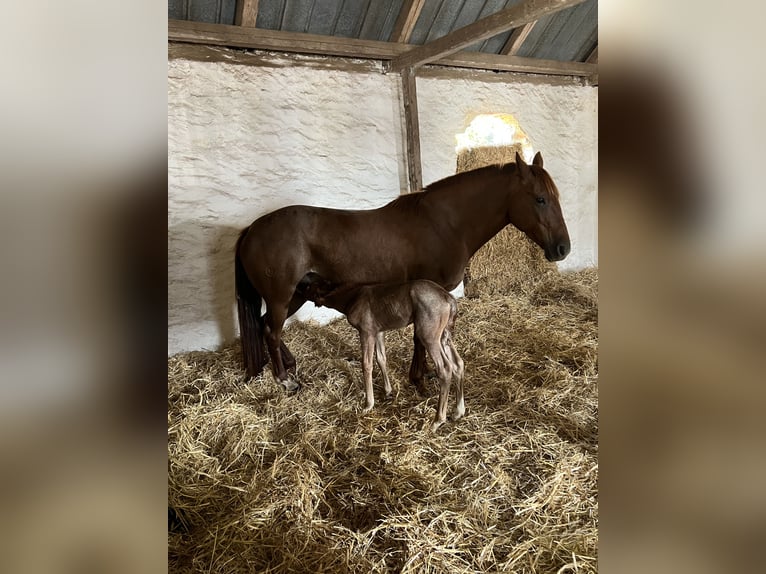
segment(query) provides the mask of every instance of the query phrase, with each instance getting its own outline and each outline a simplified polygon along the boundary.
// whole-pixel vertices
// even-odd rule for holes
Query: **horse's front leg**
[[[424,382],[424,378],[426,365],[426,350],[416,334],[414,336],[414,348],[412,361],[409,374],[409,380],[414,385],[421,396],[427,396],[427,390]]]

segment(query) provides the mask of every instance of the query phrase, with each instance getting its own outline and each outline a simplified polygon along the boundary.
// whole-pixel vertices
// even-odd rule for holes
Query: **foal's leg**
[[[363,359],[363,375],[365,384],[366,404],[363,413],[369,412],[374,407],[373,383],[372,379],[373,357],[375,351],[376,337],[374,333],[364,333],[360,331],[360,335]]]
[[[463,381],[464,375],[464,363],[457,351],[452,341],[451,337],[447,337],[445,352],[448,352],[451,356],[454,369],[454,376],[456,380],[456,398],[457,402],[453,413],[452,420],[455,421],[461,418],[465,414],[464,393]]]
[[[426,365],[426,351],[416,332],[414,336],[414,346],[413,357],[409,373],[409,380],[414,385],[421,396],[427,396],[427,389],[424,383],[424,377]]]
[[[432,332],[429,336],[424,337],[428,350],[430,356],[434,363],[436,372],[440,382],[440,394],[434,421],[431,428],[435,432],[446,420],[446,414],[449,391],[451,386],[452,368],[450,358],[444,353],[439,334],[434,337]]]
[[[384,332],[377,333],[375,348],[376,354],[376,360],[381,371],[384,382],[384,387],[387,399],[390,399],[392,395],[392,389],[387,371],[387,362],[384,338]]]

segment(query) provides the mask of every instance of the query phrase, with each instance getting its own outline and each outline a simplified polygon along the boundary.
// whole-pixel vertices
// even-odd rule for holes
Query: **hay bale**
[[[285,332],[286,343],[296,355],[303,389],[296,395],[286,395],[267,373],[245,385],[237,344],[216,352],[196,352],[172,356],[168,362],[168,499],[184,526],[169,534],[169,572],[452,572],[596,572],[598,507],[597,502],[598,449],[596,271],[550,276],[519,295],[461,300],[454,340],[466,363],[466,417],[455,423],[449,421],[435,435],[429,429],[438,398],[434,380],[430,398],[421,398],[406,380],[412,349],[412,328],[387,333],[388,360],[395,400],[384,402],[379,374],[375,375],[377,406],[368,414],[360,414],[364,403],[358,335],[343,319],[322,327],[312,323],[294,323]]]
[[[556,264],[546,261],[543,251],[524,234],[511,225],[503,230],[481,248],[470,260],[466,271],[467,279],[465,287],[466,297],[474,297],[483,294],[490,295],[515,293],[546,275],[557,271]],[[507,146],[481,147],[461,150],[457,158],[457,173],[495,164],[502,164],[514,162],[516,152],[522,153],[522,147],[520,143]]]

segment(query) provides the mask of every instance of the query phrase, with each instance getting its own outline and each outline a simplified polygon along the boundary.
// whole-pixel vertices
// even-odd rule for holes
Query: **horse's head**
[[[516,152],[516,168],[513,177],[519,178],[515,186],[516,191],[511,194],[509,209],[509,221],[523,232],[542,248],[548,261],[558,261],[564,259],[570,251],[570,240],[559,202],[559,193],[551,177],[543,168],[543,160],[539,152],[535,155],[532,165],[526,164],[520,155]]]

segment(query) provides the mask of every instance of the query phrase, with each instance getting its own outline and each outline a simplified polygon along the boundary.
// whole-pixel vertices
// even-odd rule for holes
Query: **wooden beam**
[[[350,58],[370,58],[380,60],[386,60],[392,58],[392,43],[314,34],[305,34],[294,32],[281,32],[277,30],[266,30],[259,28],[246,28],[242,26],[228,26],[224,24],[210,24],[185,20],[168,20],[168,40],[178,42],[189,42],[193,44],[207,44],[215,46],[228,46],[238,48],[250,48],[256,50],[272,50],[280,52],[295,52],[301,54],[317,54]]]
[[[534,74],[584,76],[590,76],[598,72],[598,65],[578,62],[566,62],[514,56],[505,56],[496,54],[465,52],[460,52],[441,59],[437,62],[434,62],[430,65],[448,66]]]
[[[256,27],[259,0],[237,0],[235,18],[235,25],[253,28]]]
[[[390,64],[390,71],[399,71],[407,67],[424,65],[454,53],[467,46],[489,38],[505,31],[539,19],[548,14],[579,4],[585,0],[525,0],[509,8],[498,12],[452,32],[438,39],[413,49],[393,59]]]
[[[405,120],[407,169],[408,173],[408,190],[410,194],[422,190],[422,172],[420,147],[419,123],[415,72],[414,68],[407,68],[401,71],[402,87],[402,96]]]
[[[389,42],[372,41],[338,37],[277,31],[179,20],[168,20],[168,40],[188,43],[306,54],[316,54],[340,57],[370,59],[388,61],[408,51],[408,45]],[[598,72],[597,65],[579,62],[565,62],[474,52],[460,52],[435,61],[432,65],[535,74],[581,76],[589,77]]]
[[[390,40],[391,42],[404,43],[408,43],[418,18],[425,3],[425,0],[404,0],[395,24]]]
[[[591,52],[590,52],[585,61],[587,63],[593,64],[597,64],[598,62],[598,45],[596,45]]]
[[[514,28],[505,44],[501,50],[500,54],[513,56],[517,54],[529,34],[538,21],[532,21],[520,27]]]
[[[321,35],[297,33],[215,24],[169,19],[168,24],[168,40],[174,41],[255,49],[357,58],[390,59],[393,54],[392,47],[397,45],[388,42],[372,41]]]

